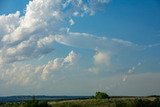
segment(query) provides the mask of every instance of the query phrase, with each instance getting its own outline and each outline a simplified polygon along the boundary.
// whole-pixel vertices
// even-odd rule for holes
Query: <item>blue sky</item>
[[[41,94],[48,95],[92,95],[97,91],[103,91],[108,93],[111,95],[147,95],[160,94],[159,87],[160,77],[160,21],[160,2],[156,0],[95,0],[86,2],[85,0],[35,0],[31,1],[25,0],[0,0],[0,65],[1,69],[0,80],[0,95],[37,95]]]
[[[159,42],[159,37],[156,36],[159,35],[160,21],[160,11],[159,13],[160,6],[159,2],[155,0],[129,0],[130,1],[123,0],[121,1],[117,0],[113,0],[109,5],[105,7],[105,11],[99,12],[94,16],[92,17],[88,17],[81,19],[80,20],[73,28],[74,31],[78,31],[85,32],[93,33],[97,35],[101,35],[114,38],[118,38],[131,41],[140,44],[147,44],[152,43]],[[100,19],[104,21],[97,21],[97,19]],[[93,27],[91,26],[95,26],[95,23],[97,27]],[[145,36],[145,41],[144,39]]]

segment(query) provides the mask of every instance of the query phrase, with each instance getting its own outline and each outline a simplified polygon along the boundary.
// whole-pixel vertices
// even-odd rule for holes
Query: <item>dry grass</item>
[[[53,107],[139,107],[139,104],[142,107],[151,107],[147,104],[152,104],[152,103],[154,104],[155,103],[155,99],[157,98],[153,97],[145,97],[141,98],[118,98],[102,99],[92,99],[78,100],[74,100],[58,101],[52,101],[47,103]],[[157,106],[160,107],[160,105]],[[149,106],[146,106],[147,105]]]

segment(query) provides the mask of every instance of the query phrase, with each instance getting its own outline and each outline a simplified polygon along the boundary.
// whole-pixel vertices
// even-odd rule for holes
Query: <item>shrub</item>
[[[50,107],[47,103],[47,101],[39,101],[34,98],[36,97],[33,97],[31,101],[28,101],[22,106],[27,107]]]
[[[110,97],[105,93],[103,92],[96,92],[95,97],[97,99],[105,99]]]

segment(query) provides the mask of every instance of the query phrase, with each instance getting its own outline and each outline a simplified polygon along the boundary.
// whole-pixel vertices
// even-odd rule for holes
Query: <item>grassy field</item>
[[[94,99],[78,100],[71,100],[65,101],[51,102],[53,101],[49,102],[47,103],[53,107],[160,107],[160,103],[159,99],[157,99],[154,97],[150,97],[148,98],[118,98],[102,99]]]
[[[101,99],[90,99],[72,100],[56,101],[41,101],[33,100],[25,102],[15,103],[0,103],[0,107],[160,107],[160,99],[155,97],[143,97],[139,98],[133,97],[126,98],[128,97],[123,97],[119,98],[119,97],[117,98]]]

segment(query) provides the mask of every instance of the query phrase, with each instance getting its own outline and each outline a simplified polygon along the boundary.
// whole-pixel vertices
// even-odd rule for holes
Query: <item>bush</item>
[[[105,93],[103,92],[96,92],[95,97],[97,99],[105,99],[110,97]]]
[[[36,97],[33,97],[31,101],[27,101],[24,105],[24,107],[50,107],[47,103],[47,101],[39,101],[34,98]]]
[[[121,100],[114,102],[116,103],[116,107],[127,107],[127,101],[122,101],[124,100],[120,101]]]

